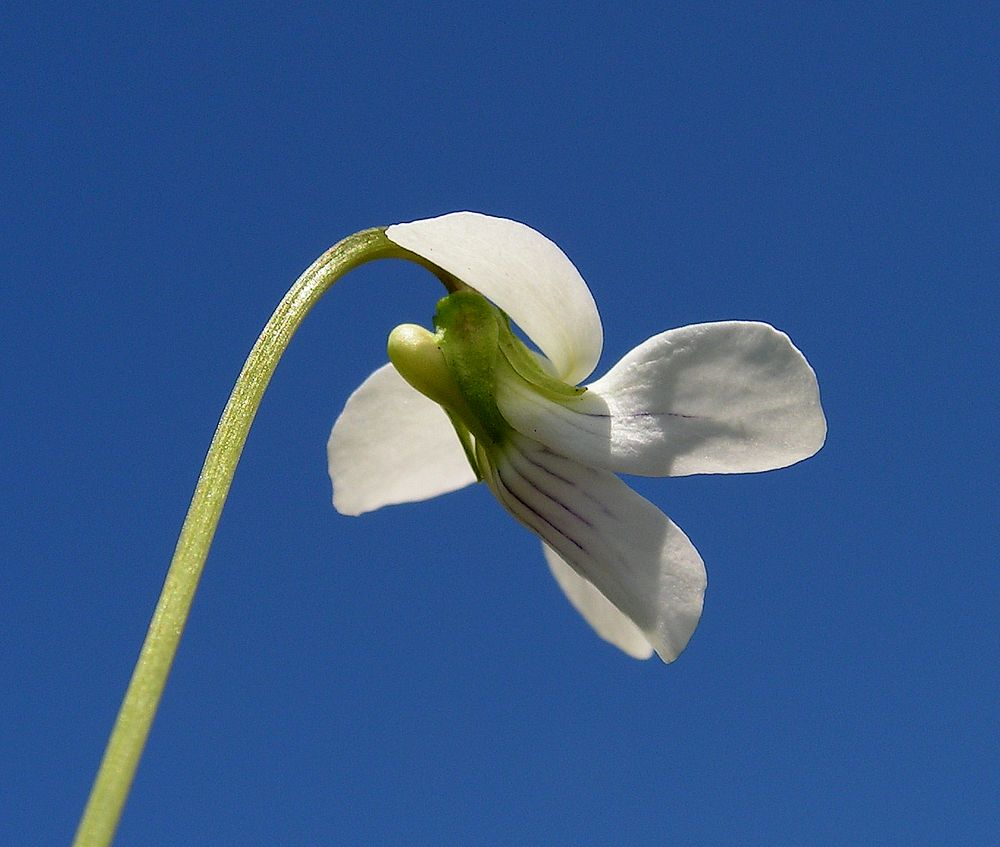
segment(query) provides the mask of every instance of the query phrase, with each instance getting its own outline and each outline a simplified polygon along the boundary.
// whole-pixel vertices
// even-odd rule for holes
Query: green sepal
[[[501,365],[499,344],[500,326],[495,309],[483,296],[471,290],[454,293],[440,300],[434,316],[437,344],[472,416],[461,415],[463,421],[478,441],[488,440],[497,445],[502,442],[510,428],[496,406],[497,369]]]
[[[586,387],[573,386],[559,380],[545,372],[538,362],[537,358],[511,330],[509,319],[502,311],[496,310],[499,323],[498,337],[500,349],[508,363],[517,375],[533,386],[550,399],[557,400],[579,397],[587,391]]]
[[[458,415],[445,407],[444,410],[452,424],[467,459],[475,475],[477,482],[481,482],[484,478],[476,456],[475,441],[469,430]]]

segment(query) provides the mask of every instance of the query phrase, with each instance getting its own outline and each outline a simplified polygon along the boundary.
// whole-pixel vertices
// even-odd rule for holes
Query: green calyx
[[[532,385],[542,394],[553,400],[562,400],[578,397],[586,392],[586,388],[567,384],[548,374],[541,366],[538,359],[510,329],[509,319],[502,311],[494,308],[501,323],[499,335],[500,348],[507,362],[517,375]]]
[[[415,325],[403,325],[393,330],[388,341],[389,358],[402,377],[419,391],[442,406],[452,421],[474,468],[479,472],[469,435],[482,447],[502,444],[511,429],[496,405],[498,379],[520,379],[530,384],[540,393],[554,400],[566,400],[581,395],[586,389],[565,384],[545,372],[536,356],[514,335],[506,315],[474,290],[462,290],[439,300],[434,318],[435,334]]]

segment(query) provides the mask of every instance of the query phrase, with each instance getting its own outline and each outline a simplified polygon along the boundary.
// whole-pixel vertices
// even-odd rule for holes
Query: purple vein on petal
[[[596,569],[612,582],[621,596],[627,596],[628,591],[618,571],[627,569],[622,552],[609,543],[604,530],[585,519],[553,494],[547,491],[515,465],[514,458],[522,458],[532,467],[551,473],[548,469],[534,461],[519,447],[501,456],[505,469],[495,464],[495,481],[498,488],[528,511],[536,520],[531,519],[507,499],[504,504],[515,516],[544,539],[582,575],[590,581],[587,570]],[[521,483],[534,491],[550,504],[548,516],[531,505],[512,488],[513,481],[504,476],[504,470],[512,472]],[[587,529],[598,544],[598,551],[586,546],[562,525],[567,518],[574,519]],[[621,520],[601,501],[575,483],[568,482],[575,492],[595,504],[608,518],[617,523]],[[557,454],[538,444],[540,452],[559,458]],[[581,568],[581,555],[591,563],[591,568]],[[592,469],[581,466],[583,470],[593,473]],[[566,542],[570,543],[575,550],[568,548]],[[547,527],[555,536],[547,532]]]
[[[672,417],[686,419],[699,419],[703,416],[672,412],[658,412],[645,411],[641,412],[635,412],[626,414],[606,412],[576,412],[586,417],[605,419],[615,418],[620,419],[649,418]]]
[[[551,541],[555,547],[557,543],[543,527],[547,527],[558,536],[576,547],[583,553],[587,552],[581,544],[558,527],[512,490],[498,465],[494,470],[494,479],[496,484],[498,497],[502,492],[506,496],[500,498],[509,511],[541,537]],[[513,504],[511,500],[515,501],[522,507],[524,511]],[[535,517],[533,521],[529,515]]]
[[[518,455],[534,467],[566,484],[595,505],[606,515],[615,519],[614,515],[604,503],[596,498],[587,490],[579,487],[576,482],[561,475],[548,466],[530,456],[524,451],[518,451]],[[536,456],[550,456],[556,459],[564,458],[543,445],[539,445]],[[552,500],[575,515],[566,505],[556,497],[543,490],[542,493],[547,495]],[[590,522],[577,515],[587,526],[593,526]],[[519,474],[523,479],[525,474]]]

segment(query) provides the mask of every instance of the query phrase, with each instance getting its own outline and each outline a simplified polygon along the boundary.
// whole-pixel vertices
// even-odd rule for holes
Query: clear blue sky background
[[[983,845],[999,820],[997,546],[998,11],[995,3],[431,4],[61,4],[12,2],[0,12],[2,357],[0,586],[0,844],[66,844],[71,837],[156,597],[210,436],[243,358],[271,310],[298,273],[331,243],[362,228],[468,208],[522,220],[554,238],[590,281],[607,329],[602,371],[638,342],[668,327],[724,318],[764,319],[787,331],[817,369],[831,434],[817,458],[775,474],[637,481],[694,540],[710,572],[705,616],[688,650],[675,665],[634,662],[594,637],[551,582],[536,543],[479,488],[350,520],[331,509],[324,441],[348,393],[383,360],[385,335],[398,322],[428,323],[441,287],[421,269],[389,262],[354,272],[311,315],[282,362],[253,430],[122,826],[119,844]]]

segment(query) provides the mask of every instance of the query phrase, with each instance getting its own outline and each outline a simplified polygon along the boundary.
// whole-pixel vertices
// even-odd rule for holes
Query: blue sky
[[[353,519],[332,510],[323,446],[348,393],[383,360],[386,333],[399,322],[428,323],[441,288],[425,271],[393,261],[363,268],[340,283],[310,316],[279,367],[251,435],[116,843],[157,844],[983,844],[998,821],[996,388],[998,15],[994,4],[393,4],[32,5],[13,2],[0,15],[0,76],[5,94],[0,249],[4,302],[0,625],[0,843],[57,845],[70,839],[161,584],[207,444],[242,360],[274,305],[301,270],[334,241],[361,229],[467,208],[522,220],[558,242],[591,285],[606,327],[603,371],[638,342],[668,327],[728,318],[764,319],[789,333],[817,371],[829,424],[828,444],[813,460],[773,474],[635,481],[695,542],[709,570],[706,610],[689,648],[675,665],[632,661],[595,637],[557,591],[533,539],[478,488]]]

